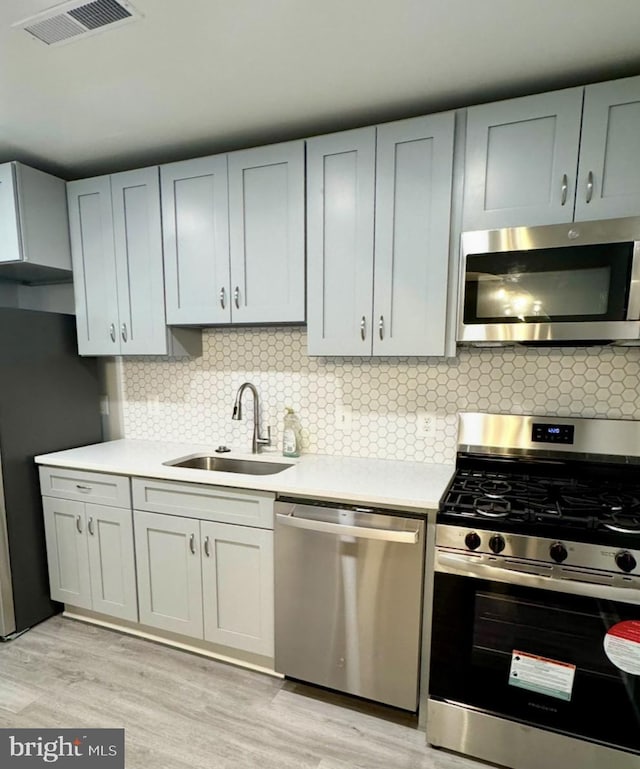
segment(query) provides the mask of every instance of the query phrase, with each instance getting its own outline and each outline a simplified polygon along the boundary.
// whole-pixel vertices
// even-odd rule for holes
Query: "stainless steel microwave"
[[[617,341],[626,344],[640,344],[640,217],[622,219],[463,233],[462,240],[461,287],[459,307],[458,341],[462,343],[491,344],[525,343],[558,344]]]

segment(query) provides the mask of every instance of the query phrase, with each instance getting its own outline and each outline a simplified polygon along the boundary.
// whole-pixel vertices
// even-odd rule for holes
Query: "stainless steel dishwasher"
[[[277,671],[290,677],[413,711],[417,711],[425,528],[424,519],[396,514],[392,511],[284,498],[276,502],[275,545],[275,666]]]

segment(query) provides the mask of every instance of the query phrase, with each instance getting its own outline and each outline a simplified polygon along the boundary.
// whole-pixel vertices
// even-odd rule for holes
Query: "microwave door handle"
[[[633,603],[640,603],[640,590],[633,588],[626,588],[572,579],[560,579],[542,574],[531,573],[511,568],[506,568],[477,562],[474,557],[468,558],[451,554],[438,552],[436,556],[436,562],[435,571],[509,583],[520,586],[532,587],[605,600]]]
[[[348,536],[391,542],[410,544],[417,544],[419,535],[418,530],[406,531],[365,527],[353,525],[347,525],[296,516],[292,513],[287,515],[278,513],[276,517],[279,523],[288,526],[316,532]]]

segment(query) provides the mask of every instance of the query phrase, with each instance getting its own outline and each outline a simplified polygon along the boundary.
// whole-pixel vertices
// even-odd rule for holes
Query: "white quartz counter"
[[[215,446],[124,439],[36,456],[36,463],[59,467],[117,474],[267,491],[282,494],[424,511],[437,509],[438,502],[453,474],[454,465],[387,460],[310,455],[304,455],[298,459],[289,459],[273,453],[254,455],[232,452],[219,455],[228,458],[254,459],[258,461],[293,463],[292,467],[275,474],[262,476],[172,467],[163,463],[198,453],[214,455]]]

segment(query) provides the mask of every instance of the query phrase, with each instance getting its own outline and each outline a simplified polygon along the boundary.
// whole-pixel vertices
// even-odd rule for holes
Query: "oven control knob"
[[[551,559],[557,563],[561,563],[565,561],[568,557],[568,553],[566,547],[560,542],[556,542],[550,546],[549,552]]]
[[[630,552],[626,551],[622,551],[617,553],[615,557],[615,561],[618,567],[623,571],[627,573],[633,571],[636,567],[637,563],[635,558]]]
[[[475,550],[479,547],[481,543],[481,539],[479,535],[475,532],[468,532],[465,537],[465,544],[469,550]]]
[[[505,542],[504,537],[499,534],[495,534],[491,536],[489,542],[489,546],[492,551],[497,554],[503,551],[505,548],[506,543]]]

